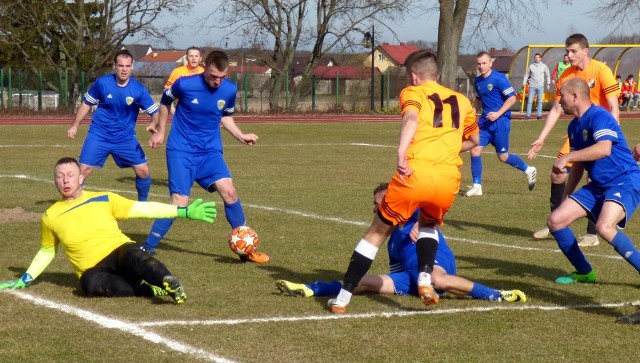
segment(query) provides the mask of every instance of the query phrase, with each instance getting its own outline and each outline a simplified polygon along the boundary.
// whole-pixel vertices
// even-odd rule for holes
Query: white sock
[[[418,285],[431,285],[431,274],[424,272],[420,272],[418,276]]]
[[[352,296],[352,293],[347,291],[348,290],[341,289],[336,299],[338,302],[343,303],[346,305],[349,304],[350,300]]]

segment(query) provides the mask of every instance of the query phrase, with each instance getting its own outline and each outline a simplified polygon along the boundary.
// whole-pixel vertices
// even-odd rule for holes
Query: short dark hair
[[[633,74],[629,74],[627,77],[627,79],[634,78]]]
[[[80,168],[80,166],[78,162],[75,158],[71,157],[63,157],[57,161],[54,167],[55,168],[60,165],[67,164],[74,164]]]
[[[411,72],[419,75],[421,79],[432,78],[437,78],[438,73],[437,56],[432,51],[428,50],[419,50],[412,53],[407,57],[405,61],[405,65],[407,72]]]
[[[117,58],[121,56],[131,58],[132,62],[134,61],[133,56],[128,50],[124,49],[117,50],[114,56],[113,59],[114,64],[117,64]]]
[[[207,68],[211,65],[214,65],[219,71],[223,71],[227,69],[229,65],[228,55],[224,52],[219,50],[215,50],[210,52],[207,56],[205,60],[205,65]]]
[[[195,46],[190,46],[192,47],[187,48],[185,52],[185,55],[188,55],[188,52],[191,50],[197,50],[201,55],[202,53],[202,52],[200,48]]]
[[[490,57],[488,58],[491,58],[491,55],[486,51],[479,51],[481,52],[477,53],[476,58],[479,58],[485,55]]]
[[[589,48],[589,43],[587,39],[583,34],[578,33],[574,34],[573,34],[566,38],[565,45],[566,47],[570,46],[574,44],[578,44],[581,48]]]
[[[539,53],[535,53],[534,55],[535,56],[533,57],[538,56],[542,57],[543,56]]]
[[[616,75],[615,79],[616,78],[617,79],[621,79],[621,76],[620,75]]]

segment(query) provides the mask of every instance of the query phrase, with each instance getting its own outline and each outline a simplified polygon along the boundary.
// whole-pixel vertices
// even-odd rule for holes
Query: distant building
[[[500,72],[508,76],[509,78],[509,74],[511,63],[515,54],[514,52],[507,49],[502,49],[498,50],[494,48],[490,48],[488,52],[490,56],[493,61],[492,69]]]
[[[120,49],[125,49],[131,53],[133,57],[134,61],[138,61],[145,56],[153,51],[151,45],[126,44],[123,44]]]
[[[402,67],[409,54],[421,49],[414,45],[406,44],[402,43],[398,45],[394,45],[387,43],[382,44],[377,46],[374,52],[374,67],[378,68],[381,73],[384,73],[390,67]],[[371,67],[371,53],[370,53],[362,65]]]

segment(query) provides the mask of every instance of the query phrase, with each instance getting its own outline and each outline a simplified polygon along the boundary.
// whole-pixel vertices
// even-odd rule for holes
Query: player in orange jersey
[[[479,140],[475,111],[466,96],[437,84],[438,76],[437,56],[428,50],[419,50],[409,55],[405,63],[411,86],[402,90],[400,97],[402,112],[402,124],[397,155],[397,170],[389,185],[387,193],[381,203],[370,227],[355,248],[338,296],[328,302],[330,311],[337,314],[344,313],[356,287],[371,266],[380,245],[386,240],[397,225],[405,223],[416,209],[420,209],[418,238],[416,242],[416,252],[418,259],[418,294],[426,305],[438,303],[439,298],[431,283],[431,275],[438,246],[437,227],[443,223],[443,217],[451,206],[459,189],[461,160],[459,153],[470,149],[478,144]]]
[[[619,121],[618,96],[620,92],[620,88],[610,68],[605,63],[589,58],[589,42],[583,34],[573,34],[566,39],[565,44],[571,66],[564,71],[557,83],[554,103],[548,115],[543,128],[539,136],[531,145],[532,147],[528,153],[528,158],[533,159],[544,145],[544,141],[563,112],[560,103],[560,91],[564,82],[571,78],[578,77],[584,79],[590,87],[590,98],[592,103],[599,105],[610,111],[614,118]],[[551,211],[558,207],[564,198],[565,190],[565,182],[569,173],[559,174],[551,173],[551,190],[550,203]],[[594,225],[590,223],[587,229],[587,234],[580,239],[579,246],[594,246],[599,244]],[[546,227],[532,234],[537,239],[543,239],[549,237],[549,229]],[[556,158],[558,159],[569,152],[569,141],[568,138]]]
[[[164,86],[164,90],[168,88],[180,77],[193,75],[200,74],[204,72],[204,68],[201,64],[202,62],[201,51],[199,47],[191,46],[186,51],[186,64],[175,68],[171,73],[167,81]],[[170,114],[173,115],[175,111],[175,105],[171,104]]]

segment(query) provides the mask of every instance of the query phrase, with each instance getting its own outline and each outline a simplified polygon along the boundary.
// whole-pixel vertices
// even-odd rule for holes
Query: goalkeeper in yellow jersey
[[[41,219],[41,247],[25,273],[17,280],[0,283],[0,288],[26,288],[43,272],[53,259],[58,248],[61,244],[79,279],[83,292],[90,297],[163,296],[170,295],[178,305],[184,302],[186,296],[181,281],[172,275],[165,265],[140,249],[131,239],[122,233],[117,223],[117,219],[142,218],[186,218],[213,223],[217,215],[214,202],[203,203],[199,199],[185,207],[153,202],[142,202],[130,200],[111,192],[91,192],[82,190],[83,180],[77,160],[68,156],[59,160],[55,165],[54,176],[55,185],[62,198],[46,210]]]

